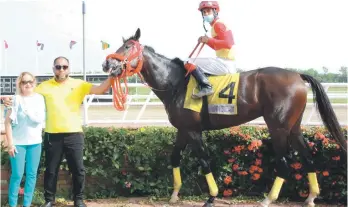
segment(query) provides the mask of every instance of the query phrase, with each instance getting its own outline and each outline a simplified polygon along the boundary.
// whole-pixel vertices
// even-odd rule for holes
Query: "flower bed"
[[[160,197],[169,197],[172,191],[172,168],[170,162],[170,157],[176,133],[176,129],[169,127],[148,127],[135,129],[87,127],[85,131],[86,139],[85,143],[84,160],[87,174],[86,193],[86,198],[103,198],[121,196],[141,196],[152,195]],[[260,196],[269,192],[276,174],[274,156],[268,132],[266,128],[242,126],[229,129],[204,132],[203,137],[211,157],[211,168],[214,176],[219,186],[219,196],[232,197],[241,195],[248,196]],[[341,154],[341,149],[323,128],[303,128],[302,132],[311,150],[317,170],[317,174],[321,192],[319,200],[327,202],[346,204],[347,191],[346,170],[346,164]],[[201,173],[197,159],[192,155],[190,145],[183,154],[181,164],[182,188],[180,192],[184,196],[199,195],[209,192],[205,178]],[[308,194],[308,179],[298,154],[292,150],[287,159],[290,164],[289,169],[289,176],[283,186],[280,197],[285,197],[295,201],[303,201]],[[40,176],[43,176],[44,158],[43,154],[40,167]],[[68,169],[65,159],[62,164],[60,169]],[[347,135],[347,128],[343,129],[345,136]],[[2,164],[6,162],[6,156],[2,160]]]

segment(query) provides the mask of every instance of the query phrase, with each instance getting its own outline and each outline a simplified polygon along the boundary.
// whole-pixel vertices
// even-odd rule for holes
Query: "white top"
[[[22,96],[18,95],[14,96],[12,108],[12,112],[10,117],[12,124],[12,137],[14,145],[29,145],[42,143],[42,129],[44,128],[44,124],[46,119],[46,109],[44,97],[37,93],[32,94],[34,95],[28,96]]]

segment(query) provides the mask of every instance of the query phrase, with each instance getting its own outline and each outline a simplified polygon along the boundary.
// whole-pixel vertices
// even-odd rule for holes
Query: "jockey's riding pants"
[[[221,58],[217,57],[213,57],[211,58],[199,58],[193,59],[195,58],[190,58],[189,57],[188,62],[193,64],[197,66],[203,70],[203,72],[212,75],[223,75],[227,74],[236,73],[236,69],[235,62],[231,60]]]

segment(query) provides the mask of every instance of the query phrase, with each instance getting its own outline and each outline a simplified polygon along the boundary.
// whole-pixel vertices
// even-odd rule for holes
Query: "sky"
[[[347,1],[343,0],[289,0],[285,1],[273,0],[219,0],[221,10],[219,16],[232,31],[235,40],[236,60],[237,67],[245,70],[249,70],[267,66],[273,66],[304,69],[313,68],[322,73],[322,67],[327,67],[330,72],[337,72],[341,66],[348,66],[348,52]],[[134,34],[137,28],[141,29],[140,43],[152,47],[159,53],[169,58],[179,57],[183,59],[187,58],[197,43],[198,37],[205,34],[202,24],[202,18],[200,13],[197,9],[200,1],[196,0],[148,0],[144,1],[136,0],[85,0],[86,5],[85,24],[86,71],[102,71],[101,65],[107,55],[117,50],[122,44],[122,37],[126,38]],[[72,72],[83,72],[82,0],[0,0],[0,64],[1,74],[16,75],[23,71],[29,71],[37,75],[51,73],[53,59],[58,56],[67,56],[70,60]],[[198,57],[207,57],[215,55],[214,51],[206,46]],[[110,48],[102,51],[101,40],[110,43]],[[36,45],[37,40],[44,43],[44,49],[38,51]],[[69,44],[72,39],[77,42],[70,51]],[[5,51],[3,41],[7,42],[9,47]]]

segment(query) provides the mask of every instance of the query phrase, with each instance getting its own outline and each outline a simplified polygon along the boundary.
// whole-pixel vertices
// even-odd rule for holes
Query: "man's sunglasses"
[[[30,85],[31,83],[31,85],[35,82],[33,81],[29,80],[31,81],[21,81],[21,84],[25,85],[29,83]]]
[[[55,69],[57,70],[61,70],[63,67],[64,70],[68,69],[69,66],[65,65],[55,65]]]

